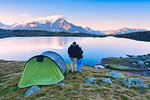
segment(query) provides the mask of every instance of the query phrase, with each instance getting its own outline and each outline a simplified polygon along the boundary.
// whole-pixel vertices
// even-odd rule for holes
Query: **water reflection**
[[[88,37],[90,38],[70,37],[21,37],[17,38],[10,38],[0,39],[0,48],[1,46],[0,53],[0,59],[13,60],[27,60],[32,56],[40,54],[45,51],[50,50],[54,51],[58,53],[65,59],[66,63],[69,63],[69,58],[67,52],[67,50],[70,44],[74,41],[75,41],[81,46],[84,51],[84,64],[87,64],[94,65],[98,63],[100,63],[101,58],[110,57],[110,56],[117,57],[124,56],[127,54],[137,55],[138,54],[145,54],[150,52],[150,42],[145,42],[132,40],[128,39],[116,38],[112,37],[100,38],[94,38]]]

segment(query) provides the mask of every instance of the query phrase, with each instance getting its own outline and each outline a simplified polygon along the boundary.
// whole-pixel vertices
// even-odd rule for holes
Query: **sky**
[[[0,0],[0,22],[11,25],[12,24],[24,21],[25,20],[38,17],[45,17],[55,15],[61,15],[65,16],[65,19],[71,23],[76,24],[74,25],[85,27],[89,27],[95,30],[113,30],[118,29],[123,27],[136,28],[145,29],[150,30],[150,0]]]

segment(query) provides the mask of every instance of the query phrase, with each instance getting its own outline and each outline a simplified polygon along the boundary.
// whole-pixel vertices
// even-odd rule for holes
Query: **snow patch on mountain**
[[[64,19],[64,16],[60,15],[54,15],[52,16],[44,17],[40,17],[29,19],[19,23],[14,24],[12,27],[15,27],[19,25],[24,26],[29,23],[36,22],[39,24],[46,24],[48,22],[54,23],[56,20],[60,19]],[[31,26],[33,26],[32,24]]]
[[[4,24],[0,22],[0,27],[4,26]]]
[[[0,23],[0,28],[3,29],[7,29],[11,26],[7,25],[6,25],[1,22]]]
[[[103,31],[101,32],[104,33],[105,35],[116,34],[125,34],[133,32],[137,32],[146,31],[148,31],[144,29],[130,28],[124,27],[122,28],[117,30],[113,30]]]

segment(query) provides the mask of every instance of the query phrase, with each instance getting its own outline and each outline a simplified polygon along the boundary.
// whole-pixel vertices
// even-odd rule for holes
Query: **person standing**
[[[77,42],[73,42],[68,49],[69,59],[70,57],[70,63],[71,71],[72,73],[74,68],[72,67],[75,67],[75,72],[77,72],[77,58],[78,52],[77,52],[79,48],[79,46],[75,43]]]
[[[82,65],[83,57],[82,53],[83,55],[83,49],[82,51],[81,47],[79,47],[77,52],[78,52],[77,56],[77,60],[78,72],[81,73]]]

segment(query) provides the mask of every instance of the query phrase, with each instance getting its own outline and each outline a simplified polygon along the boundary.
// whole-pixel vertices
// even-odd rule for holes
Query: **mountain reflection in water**
[[[61,55],[64,59],[66,63],[69,63],[69,58],[67,52],[67,50],[70,45],[73,41],[76,41],[82,48],[84,52],[84,64],[94,65],[100,63],[100,61],[102,58],[109,57],[117,57],[124,56],[127,54],[135,55],[146,54],[150,52],[150,42],[137,41],[128,39],[119,38],[111,37],[102,38],[82,37],[83,38],[77,37],[14,37],[12,38],[8,38],[0,39],[0,59],[11,60],[19,60],[19,61],[23,60],[27,60],[33,56],[38,55],[45,51],[52,51],[56,52]]]

